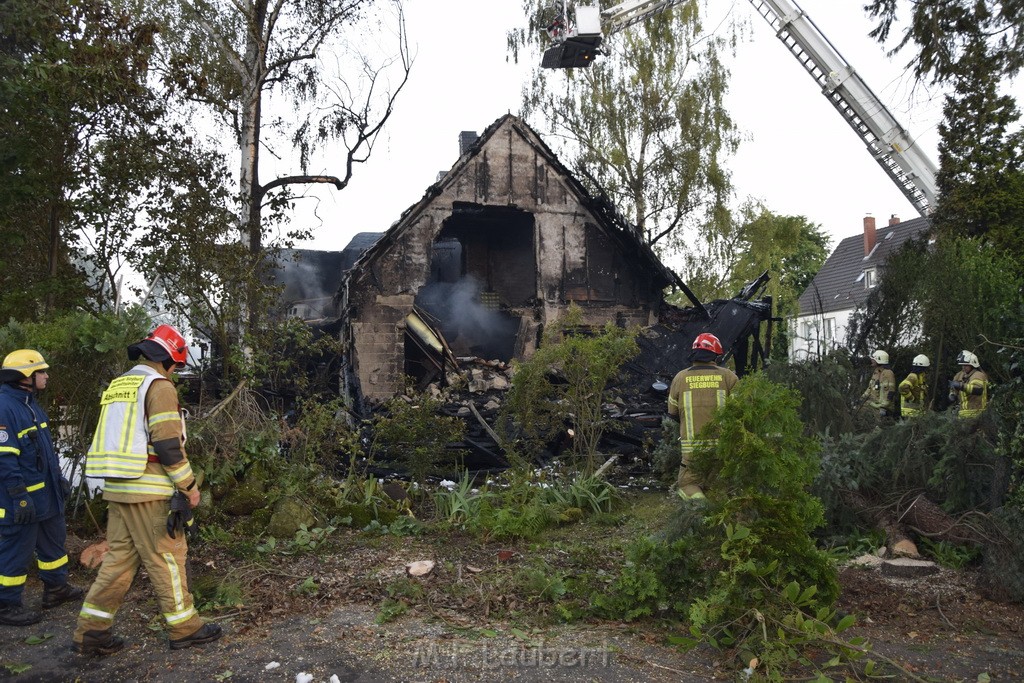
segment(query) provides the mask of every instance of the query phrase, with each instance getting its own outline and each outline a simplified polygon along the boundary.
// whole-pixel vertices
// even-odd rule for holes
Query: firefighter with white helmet
[[[62,474],[50,431],[48,417],[36,399],[36,394],[47,387],[49,366],[39,352],[31,349],[20,349],[7,354],[0,369],[0,625],[25,626],[41,621],[40,611],[26,609],[23,603],[23,593],[32,556],[36,555],[38,575],[44,586],[42,605],[44,609],[82,598],[83,590],[68,583],[68,557],[66,551],[65,502],[72,488]]]
[[[879,349],[871,353],[871,363],[873,370],[868,386],[862,395],[863,404],[883,418],[895,416],[895,406],[896,386],[895,375],[889,367],[889,356],[886,351]]]
[[[959,417],[964,419],[977,417],[986,409],[988,402],[988,390],[989,380],[987,375],[980,367],[978,356],[969,350],[963,350],[958,354],[957,361],[961,368],[950,383],[950,392],[948,397]]]
[[[702,441],[697,438],[703,426],[710,421],[715,411],[725,403],[726,398],[738,382],[738,378],[732,371],[716,364],[724,350],[720,341],[714,334],[702,333],[697,336],[692,345],[692,365],[676,374],[669,389],[668,406],[668,415],[679,420],[681,455],[681,461],[677,484],[681,496],[685,498],[703,498],[704,494],[696,478],[687,468],[690,457],[697,448],[714,444],[714,439]]]
[[[155,591],[159,607],[169,630],[172,651],[214,641],[222,635],[221,626],[203,621],[198,614],[187,586],[187,545],[183,531],[175,535],[169,523],[177,500],[183,500],[185,509],[199,505],[200,493],[184,448],[184,430],[175,387],[169,376],[186,363],[187,347],[183,336],[171,325],[160,325],[145,339],[128,347],[129,359],[139,361],[130,371],[114,379],[102,396],[99,423],[86,459],[86,476],[104,479],[104,499],[108,504],[107,538],[110,548],[85,599],[74,636],[75,648],[82,654],[100,656],[112,654],[124,647],[124,640],[111,634],[114,617],[140,565],[144,566]]]
[[[930,365],[930,360],[925,354],[918,354],[912,361],[912,370],[899,385],[898,390],[901,397],[901,414],[904,419],[921,415],[925,412],[927,399],[927,372]]]

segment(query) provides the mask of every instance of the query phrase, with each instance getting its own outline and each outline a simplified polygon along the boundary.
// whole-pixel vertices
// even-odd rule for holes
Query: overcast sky
[[[458,157],[459,131],[482,131],[506,112],[517,113],[525,69],[506,62],[506,30],[524,23],[518,0],[406,0],[407,28],[416,56],[411,79],[369,163],[357,166],[350,186],[340,193],[317,186],[300,205],[296,220],[314,224],[316,237],[304,247],[329,250],[342,249],[356,232],[386,230]],[[805,216],[837,240],[859,233],[864,215],[873,214],[883,226],[892,213],[905,220],[919,215],[868,153],[860,139],[821,94],[819,88],[746,0],[722,1],[715,10],[737,12],[749,20],[751,31],[731,65],[729,108],[746,139],[731,164],[738,199],[757,197],[776,213]],[[902,65],[909,57],[886,58],[884,50],[867,36],[872,26],[861,10],[863,0],[798,0],[804,10],[937,165],[937,125],[941,118],[941,94],[915,85]],[[328,157],[321,171],[335,174]],[[272,177],[264,170],[264,183]]]

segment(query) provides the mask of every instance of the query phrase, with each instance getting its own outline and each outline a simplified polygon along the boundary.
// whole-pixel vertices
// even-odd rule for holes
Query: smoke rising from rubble
[[[439,320],[442,332],[455,355],[476,355],[484,358],[507,360],[511,358],[518,326],[518,320],[481,303],[482,286],[473,276],[466,276],[456,282],[432,282],[423,287],[417,295],[416,304]]]

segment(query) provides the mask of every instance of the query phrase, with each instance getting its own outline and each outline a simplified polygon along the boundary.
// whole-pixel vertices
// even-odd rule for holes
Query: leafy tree
[[[731,216],[726,229],[706,240],[694,243],[684,256],[688,286],[703,300],[733,297],[746,285],[767,271],[770,277],[765,293],[772,296],[774,309],[783,317],[795,315],[799,298],[828,256],[829,239],[817,225],[810,223],[804,216],[783,216],[773,213],[760,203],[748,202],[737,215]],[[773,357],[784,361],[788,347],[784,327],[779,326],[771,347]],[[669,298],[675,303],[686,304],[680,293]]]
[[[381,457],[397,462],[408,471],[412,480],[422,488],[428,476],[451,473],[457,469],[464,451],[450,447],[464,438],[466,426],[464,421],[457,417],[441,414],[442,402],[429,395],[397,396],[386,403],[384,412],[376,417],[373,423],[373,440],[370,450],[371,457]]]
[[[254,324],[265,301],[265,241],[272,225],[282,219],[288,200],[287,188],[295,184],[328,183],[342,190],[352,177],[354,164],[365,162],[391,113],[397,96],[406,83],[411,65],[400,1],[389,2],[396,10],[398,56],[377,67],[366,57],[352,54],[360,43],[344,31],[371,24],[366,14],[378,5],[371,0],[246,0],[240,3],[223,0],[178,0],[158,16],[168,28],[166,49],[160,67],[164,84],[174,93],[195,104],[198,115],[213,114],[230,128],[239,157],[236,195],[238,199],[237,229],[247,252],[243,273],[231,272],[231,279],[244,274],[245,303],[235,307]],[[265,148],[273,149],[277,141],[288,138],[288,117],[266,120],[264,106],[273,93],[290,98],[296,113],[290,139],[299,151],[298,175],[281,176],[265,183],[260,176],[261,151]],[[338,139],[346,149],[338,176],[308,174],[308,162],[316,143]],[[323,67],[328,58],[352,68],[338,73]],[[399,77],[396,83],[388,83],[386,73],[397,62]]]
[[[880,42],[885,43],[900,24],[897,13],[905,4],[909,10],[909,18],[894,52],[912,45],[917,50],[909,64],[918,78],[930,77],[936,81],[945,81],[958,72],[959,67],[977,47],[978,39],[984,39],[985,49],[998,73],[1014,76],[1024,63],[1024,7],[1016,0],[916,0],[904,3],[899,0],[873,0],[864,7],[879,22],[871,34]]]
[[[1021,114],[1013,97],[999,94],[998,66],[994,57],[985,53],[984,46],[976,40],[954,70],[951,80],[954,90],[945,99],[943,120],[939,127],[940,168],[937,179],[941,198],[933,218],[935,227],[940,234],[976,236],[986,239],[999,249],[1016,256],[1018,271],[1024,273],[1024,172],[1024,132],[1018,124]]]
[[[606,42],[608,56],[589,68],[554,72],[537,69],[524,94],[524,114],[540,116],[550,127],[554,137],[564,139],[576,173],[606,192],[622,214],[629,216],[647,243],[666,254],[678,251],[697,230],[711,235],[721,230],[728,217],[727,203],[732,188],[723,161],[738,145],[738,135],[724,104],[729,74],[719,56],[729,46],[726,38],[705,33],[701,20],[701,2],[690,0],[642,21]],[[522,0],[530,24],[528,29],[510,34],[509,41],[514,53],[541,40],[541,29],[555,19],[543,1]]]
[[[504,438],[503,447],[519,459],[519,464],[532,461],[537,451],[571,420],[573,428],[573,454],[587,476],[595,471],[597,447],[606,425],[602,409],[606,386],[623,364],[638,353],[634,330],[627,330],[609,323],[599,331],[585,328],[582,324],[582,310],[574,304],[560,320],[546,328],[542,345],[528,360],[517,364],[511,388],[502,407],[500,425]]]
[[[924,242],[911,242],[891,256],[875,290],[868,299],[866,305],[851,318],[848,345],[853,353],[862,352],[867,348],[886,348],[896,365],[921,352],[930,357],[935,374],[932,387],[945,386],[943,379],[950,379],[956,368],[955,357],[962,348],[975,351],[992,379],[1005,379],[1005,364],[996,361],[995,349],[989,346],[989,341],[1015,338],[1021,279],[1015,273],[1013,257],[992,246],[967,238],[941,239],[930,247]],[[942,391],[935,395],[942,402]],[[909,346],[905,353],[898,349]]]
[[[155,115],[144,80],[155,28],[108,2],[79,0],[9,0],[0,5],[0,110],[0,175],[5,189],[0,198],[0,237],[5,245],[0,260],[0,316],[31,320],[57,307],[100,306],[104,302],[93,299],[77,262],[88,225],[83,219],[82,205],[90,201],[83,189],[92,178],[102,176],[111,169],[97,162],[105,151],[128,143],[135,133],[153,124]],[[105,207],[92,203],[93,214],[109,212],[114,200],[107,197]]]

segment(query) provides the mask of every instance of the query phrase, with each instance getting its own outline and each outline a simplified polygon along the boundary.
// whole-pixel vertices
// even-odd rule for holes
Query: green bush
[[[383,412],[373,420],[373,440],[369,455],[376,459],[383,458],[408,470],[414,482],[423,488],[428,477],[452,471],[460,464],[463,450],[451,447],[464,439],[466,425],[460,418],[438,414],[442,403],[424,394],[409,396],[401,395],[388,401]]]
[[[573,453],[577,466],[588,474],[595,470],[597,446],[606,426],[602,411],[606,386],[623,364],[637,353],[636,330],[627,330],[609,323],[599,331],[582,328],[582,311],[573,303],[563,318],[547,326],[541,347],[528,360],[516,363],[512,384],[503,404],[499,424],[505,450],[519,463],[530,462],[552,436],[570,420],[574,430]]]
[[[832,648],[835,634],[833,604],[838,594],[837,570],[828,554],[817,548],[811,534],[823,523],[822,503],[807,492],[818,470],[818,441],[805,435],[798,413],[799,395],[759,375],[744,377],[701,435],[717,437],[717,444],[698,450],[690,463],[706,490],[705,500],[681,500],[679,509],[658,537],[641,539],[629,546],[626,563],[605,592],[594,597],[593,608],[601,616],[626,620],[661,615],[687,619],[691,632],[675,641],[690,647],[702,642],[739,651],[746,662],[758,656],[769,676],[775,678],[797,661],[810,662],[801,652],[804,647]]]
[[[604,591],[593,595],[591,605],[597,615],[606,618],[630,621],[643,617],[664,616],[683,618],[687,615],[691,599],[704,582],[705,572],[695,551],[692,537],[668,542],[643,537],[636,540],[626,549],[626,559],[620,572]]]
[[[110,381],[130,368],[132,364],[127,358],[126,347],[147,335],[152,324],[145,312],[139,307],[130,307],[117,316],[111,313],[93,314],[80,311],[65,313],[38,323],[20,323],[12,320],[0,328],[0,358],[18,348],[31,348],[41,352],[50,367],[50,376],[47,390],[40,395],[40,401],[49,414],[51,431],[59,451],[69,454],[77,460],[83,458],[92,438],[99,415],[99,396]]]

